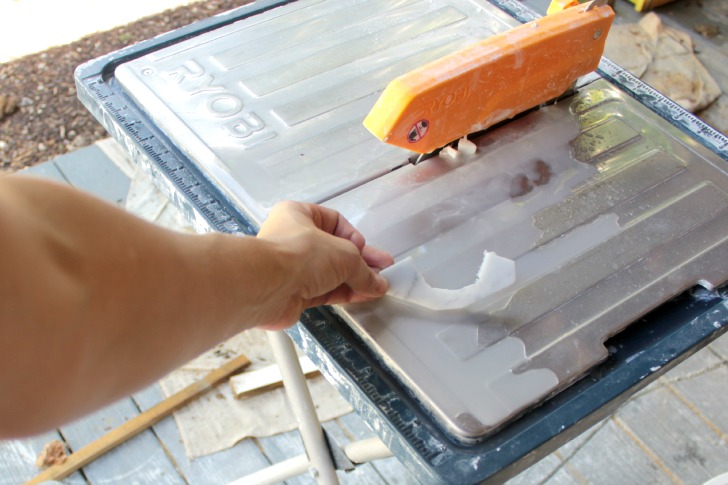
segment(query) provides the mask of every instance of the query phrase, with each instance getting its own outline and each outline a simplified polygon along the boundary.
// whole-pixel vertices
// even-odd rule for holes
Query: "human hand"
[[[311,307],[328,304],[362,302],[383,296],[388,288],[388,283],[378,272],[394,263],[393,258],[388,253],[366,245],[365,238],[340,214],[334,210],[319,205],[287,201],[276,204],[258,232],[258,238],[276,245],[286,264],[286,273],[290,280],[293,295],[277,320],[260,328],[276,330],[288,327],[297,321],[302,311]]]

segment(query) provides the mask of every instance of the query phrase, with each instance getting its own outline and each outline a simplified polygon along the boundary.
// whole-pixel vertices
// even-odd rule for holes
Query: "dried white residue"
[[[387,296],[430,310],[450,310],[464,308],[489,295],[514,283],[515,279],[515,265],[513,261],[499,256],[494,253],[485,251],[482,262],[474,282],[470,285],[457,289],[434,288],[427,283],[415,266],[411,258],[406,258],[383,271],[382,275],[388,279],[390,286]]]
[[[632,361],[637,358],[645,352],[643,351],[641,351],[631,356],[626,359],[626,363],[628,363],[628,364]]]

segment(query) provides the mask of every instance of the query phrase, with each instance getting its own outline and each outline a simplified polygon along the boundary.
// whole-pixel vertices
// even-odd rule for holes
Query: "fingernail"
[[[382,295],[386,293],[388,289],[388,282],[384,277],[379,274],[376,274],[375,278],[376,278],[375,290]]]

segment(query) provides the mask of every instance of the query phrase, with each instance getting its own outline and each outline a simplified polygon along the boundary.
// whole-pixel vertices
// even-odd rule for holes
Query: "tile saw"
[[[79,98],[200,230],[253,233],[275,202],[289,198],[321,203],[343,212],[374,244],[391,252],[398,263],[389,271],[393,292],[378,303],[309,310],[290,334],[395,453],[423,482],[473,483],[510,477],[614,410],[628,396],[725,331],[728,309],[720,289],[728,278],[728,181],[726,138],[608,60],[599,59],[612,14],[610,7],[596,3],[572,6],[542,19],[517,1],[433,0],[301,0],[290,2],[259,2],[105,56],[77,69]]]

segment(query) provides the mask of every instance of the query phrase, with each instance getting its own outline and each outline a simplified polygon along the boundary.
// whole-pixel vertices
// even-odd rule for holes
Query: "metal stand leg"
[[[279,366],[287,394],[297,420],[307,455],[298,456],[270,466],[232,482],[228,485],[274,485],[309,471],[320,485],[338,485],[338,478],[332,456],[310,394],[305,377],[301,369],[294,345],[288,335],[282,332],[267,332],[276,361]],[[374,437],[364,440],[350,443],[344,446],[342,450],[350,466],[392,456],[391,452],[379,438]]]
[[[334,464],[319,420],[303,373],[300,366],[293,342],[284,332],[267,332],[275,358],[280,368],[285,388],[298,423],[303,442],[311,464],[310,473],[316,478],[318,483],[324,485],[338,485],[339,483]]]

